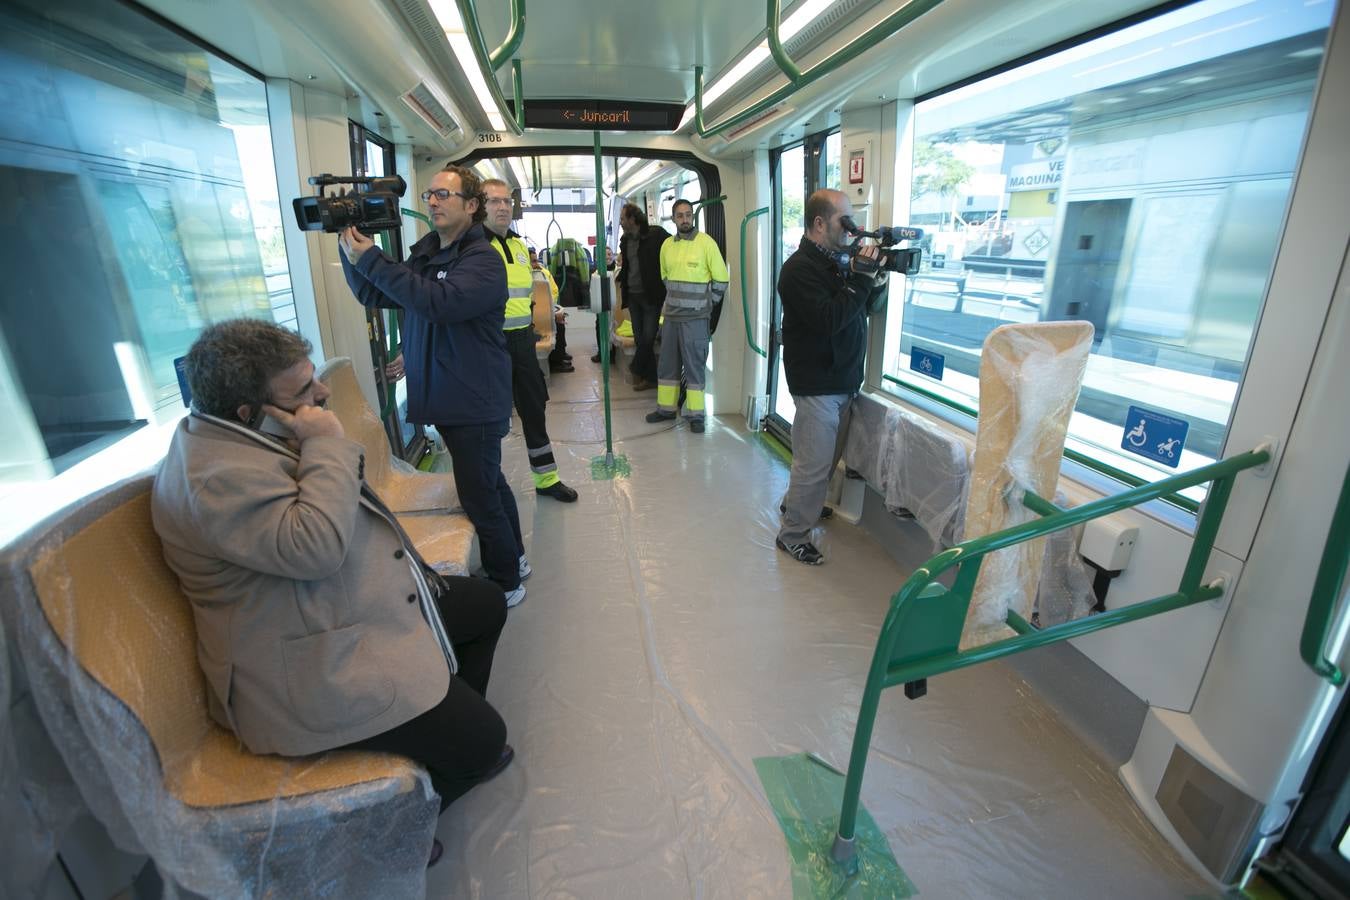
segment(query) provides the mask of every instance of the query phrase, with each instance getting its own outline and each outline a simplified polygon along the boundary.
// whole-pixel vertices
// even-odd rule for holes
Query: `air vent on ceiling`
[[[728,143],[736,140],[743,135],[755,130],[769,120],[780,117],[782,115],[795,111],[794,107],[790,109],[781,103],[763,111],[746,122],[721,135]]]
[[[446,104],[426,82],[420,82],[417,86],[403,95],[404,102],[442,137],[448,136],[452,132],[458,130],[459,124],[449,112]]]

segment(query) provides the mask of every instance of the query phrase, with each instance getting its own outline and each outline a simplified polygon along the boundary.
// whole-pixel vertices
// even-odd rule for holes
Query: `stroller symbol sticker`
[[[1121,449],[1176,469],[1179,464],[1189,428],[1189,422],[1161,413],[1137,407],[1130,406],[1122,427]]]

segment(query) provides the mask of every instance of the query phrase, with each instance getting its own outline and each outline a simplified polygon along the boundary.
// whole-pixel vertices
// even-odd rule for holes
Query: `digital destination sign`
[[[680,104],[599,100],[541,100],[529,99],[524,104],[524,127],[597,131],[675,131],[684,113],[684,106]]]

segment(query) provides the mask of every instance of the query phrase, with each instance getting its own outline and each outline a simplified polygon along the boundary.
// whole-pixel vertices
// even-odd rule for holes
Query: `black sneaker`
[[[575,502],[578,498],[577,492],[560,481],[548,487],[544,488],[537,488],[537,494],[539,495],[551,497],[562,502],[568,503]]]
[[[819,515],[819,519],[824,520],[832,518],[833,513],[833,509],[827,506],[823,506]],[[780,514],[786,514],[786,508],[784,504],[780,504]]]
[[[808,565],[821,565],[824,561],[823,555],[812,543],[808,542],[790,545],[786,544],[780,539],[776,539],[776,546],[797,560]]]
[[[690,421],[690,427],[692,432],[702,434],[705,430],[705,423],[703,419],[694,419]]]
[[[646,415],[645,421],[649,423],[654,423],[676,419],[676,413],[663,411],[659,409]]]

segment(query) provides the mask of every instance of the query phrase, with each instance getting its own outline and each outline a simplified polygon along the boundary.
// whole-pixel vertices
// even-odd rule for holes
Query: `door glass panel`
[[[778,199],[777,220],[779,227],[779,267],[797,248],[804,233],[803,220],[805,197],[805,148],[800,145],[783,151],[779,156]],[[784,372],[781,362],[781,345],[778,325],[777,320],[772,330],[774,343],[771,366],[775,374],[770,408],[772,413],[790,425],[795,415],[795,406],[788,391]],[[781,318],[775,287],[774,312],[776,320]]]

